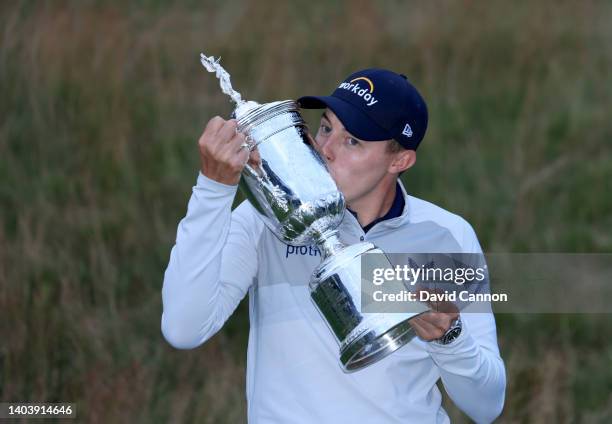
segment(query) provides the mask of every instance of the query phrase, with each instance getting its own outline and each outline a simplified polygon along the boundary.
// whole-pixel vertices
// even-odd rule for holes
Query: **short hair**
[[[396,153],[405,150],[405,149],[399,142],[394,139],[390,139],[386,149],[387,153]]]

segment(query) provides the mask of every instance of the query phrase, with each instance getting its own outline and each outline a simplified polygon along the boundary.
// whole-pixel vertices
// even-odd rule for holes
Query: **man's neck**
[[[355,202],[353,202],[349,205],[346,206],[357,215],[356,217],[361,227],[365,227],[377,219],[384,216],[390,209],[394,201],[396,194],[396,181],[392,181],[387,190],[373,192],[368,196],[362,198]]]

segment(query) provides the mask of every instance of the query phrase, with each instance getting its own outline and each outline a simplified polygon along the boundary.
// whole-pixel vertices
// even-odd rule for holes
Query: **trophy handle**
[[[255,179],[259,180],[260,177],[261,179],[261,175],[247,163],[244,168],[243,172],[244,172],[249,176]]]
[[[261,157],[257,148],[257,144],[251,142],[250,138],[247,136],[246,144],[249,151],[249,157],[247,162],[244,168],[244,172],[251,177],[257,179],[263,178],[266,175],[262,168],[262,162]]]

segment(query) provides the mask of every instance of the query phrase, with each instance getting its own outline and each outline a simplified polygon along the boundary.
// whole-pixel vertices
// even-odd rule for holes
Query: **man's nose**
[[[327,162],[331,162],[335,159],[336,153],[336,149],[338,144],[337,139],[338,137],[331,135],[320,145],[320,151],[322,155],[323,155]]]

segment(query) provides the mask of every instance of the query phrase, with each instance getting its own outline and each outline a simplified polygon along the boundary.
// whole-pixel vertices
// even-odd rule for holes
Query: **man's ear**
[[[394,158],[390,164],[388,171],[391,173],[399,173],[404,171],[410,168],[415,164],[416,160],[416,150],[411,150],[405,149],[398,152],[393,153]]]

